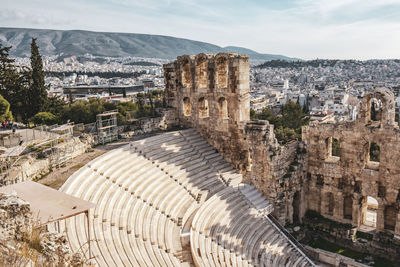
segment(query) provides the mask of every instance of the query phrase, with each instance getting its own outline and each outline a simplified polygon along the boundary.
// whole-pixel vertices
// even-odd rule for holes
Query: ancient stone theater
[[[286,223],[301,222],[309,209],[333,221],[351,225],[352,229],[368,224],[369,212],[376,215],[376,231],[400,235],[400,217],[398,209],[400,187],[399,178],[400,140],[399,129],[394,122],[394,97],[390,91],[382,88],[363,96],[357,120],[339,123],[311,124],[303,128],[302,142],[294,142],[284,145],[279,144],[274,134],[274,127],[266,121],[250,121],[249,57],[232,53],[221,53],[216,55],[204,54],[179,56],[176,61],[164,65],[165,93],[170,112],[173,116],[171,126],[180,128],[134,142],[98,157],[73,174],[62,187],[62,191],[97,205],[89,214],[89,228],[85,228],[86,220],[83,214],[69,219],[61,227],[66,230],[71,248],[82,252],[87,258],[91,257],[100,266],[316,266],[306,249],[286,232],[282,225]],[[371,116],[371,101],[379,100],[383,108],[377,116]],[[378,201],[373,209],[368,198]],[[88,243],[86,229],[89,229],[92,238]]]

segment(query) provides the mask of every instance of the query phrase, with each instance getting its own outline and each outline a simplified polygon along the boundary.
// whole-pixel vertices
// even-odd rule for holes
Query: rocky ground
[[[37,225],[32,216],[29,203],[21,199],[14,194],[0,194],[0,266],[79,266],[90,266],[83,259],[79,253],[73,254],[70,249],[65,235],[60,233],[48,232],[44,226]]]

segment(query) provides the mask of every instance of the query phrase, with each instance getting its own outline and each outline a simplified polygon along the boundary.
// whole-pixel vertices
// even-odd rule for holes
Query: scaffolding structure
[[[69,123],[62,125],[52,129],[51,132],[57,133],[58,134],[57,138],[52,140],[51,143],[51,155],[50,159],[51,165],[57,168],[61,167],[64,163],[68,161],[71,157],[67,155],[71,155],[75,148],[74,146],[70,145],[66,146],[62,148],[57,148],[55,147],[59,146],[57,145],[70,140],[73,138],[73,133],[74,123]]]
[[[118,133],[117,118],[118,110],[110,110],[112,111],[107,111],[103,113],[99,114],[96,115],[96,124],[98,136],[98,141],[103,144],[109,142],[111,142],[115,140],[118,140]]]

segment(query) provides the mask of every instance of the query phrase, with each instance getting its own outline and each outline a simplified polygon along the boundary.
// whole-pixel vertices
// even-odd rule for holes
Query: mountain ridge
[[[98,32],[82,30],[62,30],[23,28],[0,27],[0,43],[4,46],[13,46],[10,52],[11,56],[17,56],[21,57],[30,55],[30,45],[32,36],[37,38],[37,43],[43,55],[57,55],[62,53],[65,55],[78,55],[91,54],[95,56],[123,57],[128,56],[151,58],[174,59],[179,55],[188,54],[228,52],[243,53],[249,54],[251,60],[267,60],[280,59],[292,61],[297,59],[281,55],[267,54],[263,54],[246,48],[233,46],[222,47],[209,43],[181,38],[162,35],[154,35],[138,33]]]

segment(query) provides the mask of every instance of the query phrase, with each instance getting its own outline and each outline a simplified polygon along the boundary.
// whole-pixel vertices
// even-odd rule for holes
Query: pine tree
[[[29,106],[27,90],[29,84],[30,76],[30,72],[25,68],[21,68],[18,72],[14,65],[14,60],[9,57],[9,52],[12,47],[3,47],[0,43],[0,93],[4,98],[11,106],[11,110],[14,115],[18,120],[22,121],[26,121],[28,117],[28,110],[27,110]]]
[[[44,77],[43,66],[43,62],[36,43],[36,38],[32,38],[31,49],[31,58],[30,56],[32,70],[31,75],[31,83],[29,96],[30,116],[33,116],[39,112],[44,111],[48,100]]]

